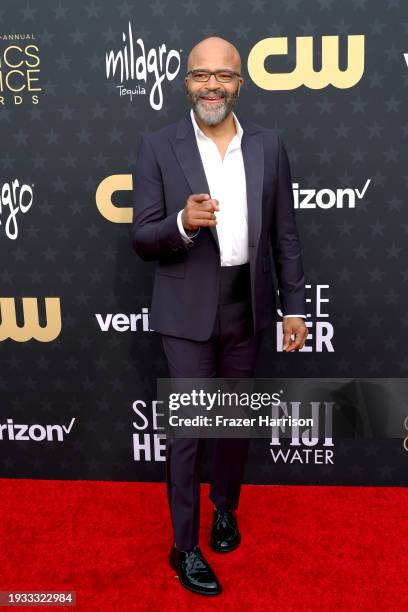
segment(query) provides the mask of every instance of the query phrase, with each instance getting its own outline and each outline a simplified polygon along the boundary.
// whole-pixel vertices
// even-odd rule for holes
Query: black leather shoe
[[[170,565],[176,572],[182,585],[187,589],[195,593],[203,595],[216,595],[222,592],[222,589],[215,574],[204,557],[198,545],[189,550],[179,550],[173,544],[169,557]]]
[[[237,521],[235,511],[231,510],[220,510],[215,507],[214,512],[210,544],[212,549],[217,552],[229,552],[235,549],[239,546],[241,539],[240,533],[238,529]]]

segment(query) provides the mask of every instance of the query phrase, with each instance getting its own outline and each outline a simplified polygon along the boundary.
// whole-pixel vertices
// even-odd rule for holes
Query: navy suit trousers
[[[221,267],[220,283],[216,318],[212,334],[207,341],[198,341],[166,335],[161,336],[171,378],[253,378],[263,330],[254,334],[252,321],[249,274],[238,276],[238,272],[249,271],[249,266]],[[166,475],[168,500],[174,533],[175,544],[179,549],[186,550],[198,544],[200,513],[200,463],[206,439],[168,438],[166,442]],[[210,499],[219,508],[237,510],[250,439],[246,438],[215,439],[210,488]]]

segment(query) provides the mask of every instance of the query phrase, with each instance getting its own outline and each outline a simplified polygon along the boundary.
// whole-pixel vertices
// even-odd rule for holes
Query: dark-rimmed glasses
[[[196,82],[208,82],[211,76],[214,75],[217,81],[223,83],[231,82],[234,78],[236,76],[240,77],[242,75],[234,71],[224,70],[218,70],[214,72],[207,70],[194,69],[196,70],[191,70],[186,73],[187,78],[189,75]]]

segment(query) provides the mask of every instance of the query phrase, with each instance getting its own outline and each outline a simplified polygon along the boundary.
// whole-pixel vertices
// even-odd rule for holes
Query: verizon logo
[[[56,424],[49,424],[45,425],[37,424],[20,424],[14,423],[13,419],[8,418],[4,424],[0,424],[0,440],[17,441],[31,441],[40,442],[45,440],[63,442],[65,436],[69,435],[76,420],[74,416],[71,420],[68,426]]]

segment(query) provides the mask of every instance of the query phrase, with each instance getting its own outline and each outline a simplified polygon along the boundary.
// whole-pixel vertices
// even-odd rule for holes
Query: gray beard
[[[226,118],[230,111],[229,106],[226,102],[224,97],[221,102],[218,107],[213,109],[209,108],[210,109],[205,108],[205,102],[202,102],[199,98],[196,102],[193,108],[196,114],[199,118],[205,125],[212,126],[218,125],[220,123]]]
[[[190,104],[198,118],[207,126],[213,126],[217,125],[223,121],[233,109],[235,105],[237,97],[236,93],[230,96],[229,99],[222,97],[219,105],[215,108],[205,108],[205,102],[202,102],[200,97],[194,98],[187,91]]]

